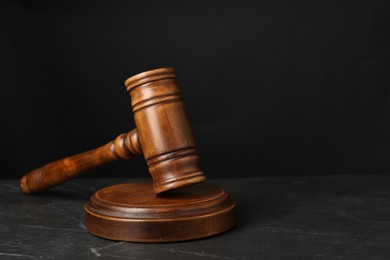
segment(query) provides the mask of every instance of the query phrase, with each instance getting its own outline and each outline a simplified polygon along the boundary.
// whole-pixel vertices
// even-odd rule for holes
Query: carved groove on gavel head
[[[159,193],[184,186],[204,181],[205,177],[199,166],[199,158],[196,150],[194,137],[191,125],[186,112],[185,107],[175,80],[176,76],[174,68],[161,68],[138,74],[126,80],[125,84],[130,94],[139,141],[151,175],[154,181],[154,189],[155,193]]]

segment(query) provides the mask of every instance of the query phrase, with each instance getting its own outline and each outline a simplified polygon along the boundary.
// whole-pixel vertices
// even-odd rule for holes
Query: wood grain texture
[[[143,149],[143,153],[154,181],[154,192],[159,193],[195,183],[204,181],[205,177],[200,167],[192,127],[176,82],[176,74],[174,68],[162,68],[140,73],[130,78],[125,81],[125,85],[130,93],[136,126],[138,130],[140,142]]]
[[[142,152],[138,139],[136,130],[132,130],[127,134],[120,134],[115,140],[110,142],[105,145],[90,151],[69,157],[53,162],[34,170],[22,177],[20,184],[20,187],[23,193],[28,194],[41,192],[63,183],[78,176],[86,171],[106,163],[120,159],[129,159]]]
[[[203,183],[160,194],[156,196],[153,190],[153,182],[132,182],[107,187],[96,192],[85,206],[85,226],[90,233],[102,237],[114,240],[137,242],[170,242],[196,239],[211,236],[225,231],[233,227],[235,223],[234,211],[235,203],[224,189],[214,185]]]

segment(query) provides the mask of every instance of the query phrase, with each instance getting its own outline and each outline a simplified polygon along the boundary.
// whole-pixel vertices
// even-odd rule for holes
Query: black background
[[[203,170],[208,178],[310,174],[372,173],[388,171],[390,167],[389,48],[389,1],[281,1],[59,1],[1,1],[0,6],[0,50],[2,178],[18,178],[28,171],[54,160],[100,146],[134,127],[129,96],[124,87],[124,80],[138,72],[171,65],[177,69],[178,82],[193,125]],[[147,177],[148,173],[143,157],[129,161],[116,162],[89,172],[85,177]]]

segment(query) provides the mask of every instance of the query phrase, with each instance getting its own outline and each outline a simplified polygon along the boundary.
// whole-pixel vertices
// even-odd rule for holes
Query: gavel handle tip
[[[33,193],[29,188],[27,185],[27,180],[26,175],[24,175],[21,180],[20,182],[20,186],[21,190],[24,194],[31,194]]]

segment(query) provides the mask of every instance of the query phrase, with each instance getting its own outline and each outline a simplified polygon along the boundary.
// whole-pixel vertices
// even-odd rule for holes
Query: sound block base
[[[235,204],[226,190],[217,186],[206,183],[201,183],[156,195],[153,191],[153,182],[132,182],[107,187],[95,192],[85,206],[85,225],[87,230],[94,235],[112,240],[136,242],[170,242],[197,239],[214,235],[226,231],[234,226],[235,222],[234,214]]]

